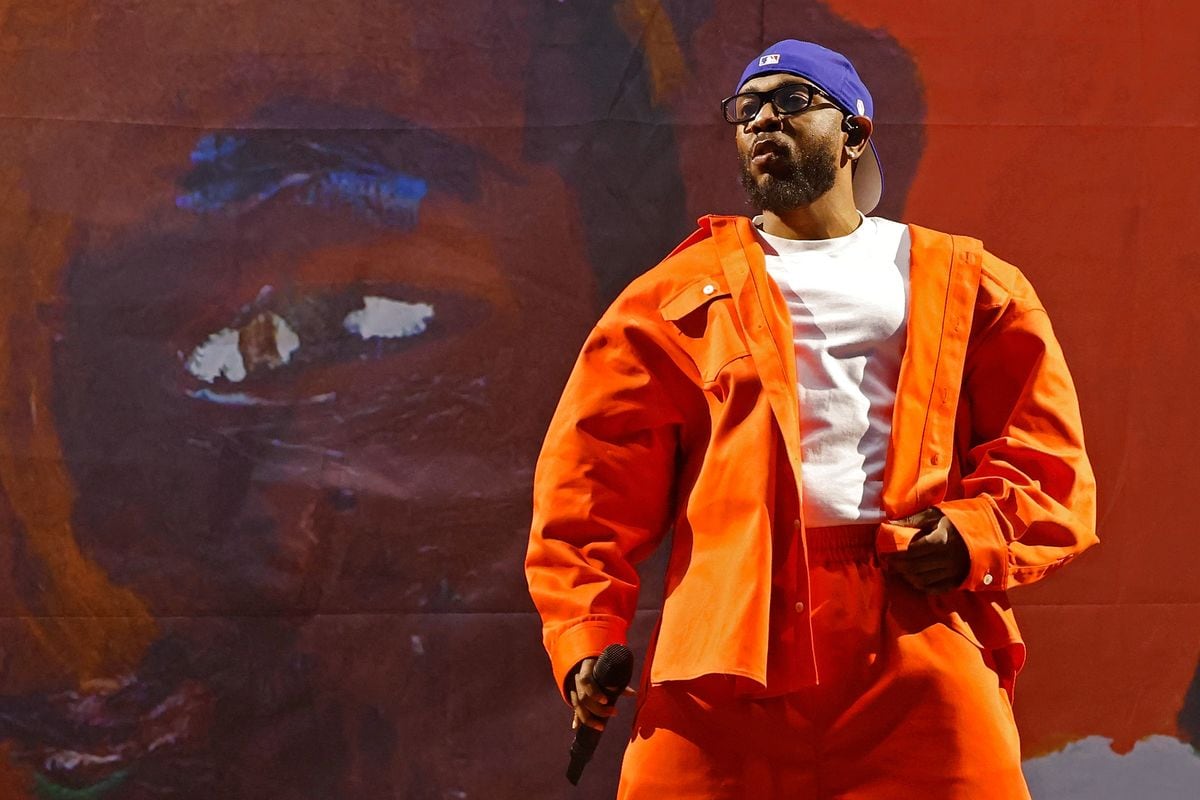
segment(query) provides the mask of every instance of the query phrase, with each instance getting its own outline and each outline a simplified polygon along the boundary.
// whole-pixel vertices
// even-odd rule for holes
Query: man
[[[972,240],[867,216],[882,192],[882,171],[872,141],[872,97],[847,59],[815,44],[785,39],[752,60],[721,109],[734,130],[747,195],[763,213],[754,219],[711,216],[662,263],[633,282],[600,319],[583,348],[546,437],[535,478],[534,517],[526,568],[556,680],[573,709],[573,723],[599,727],[615,712],[590,678],[595,656],[609,643],[624,641],[639,591],[635,566],[673,529],[662,616],[651,643],[621,781],[622,798],[1028,798],[1010,704],[1024,649],[1005,592],[1048,574],[1094,543],[1094,481],[1084,449],[1074,388],[1044,310],[1025,277]]]

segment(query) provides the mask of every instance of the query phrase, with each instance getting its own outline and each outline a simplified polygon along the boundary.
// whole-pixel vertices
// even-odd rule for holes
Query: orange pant
[[[821,685],[778,697],[751,698],[737,693],[732,677],[716,676],[644,687],[623,764],[618,800],[933,800],[1026,800],[1030,797],[1021,771],[1018,737],[1008,697],[976,646],[938,620],[921,594],[897,577],[884,572],[870,550],[870,529],[855,525],[860,548],[847,548],[846,528],[809,531],[815,564],[811,569],[812,615]]]

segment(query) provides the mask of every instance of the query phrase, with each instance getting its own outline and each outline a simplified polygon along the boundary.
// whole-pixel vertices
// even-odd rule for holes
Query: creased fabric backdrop
[[[1030,275],[1051,313],[1076,378],[1101,489],[1100,546],[1052,581],[1013,593],[1031,652],[1016,698],[1030,782],[1037,798],[1194,798],[1200,791],[1200,593],[1194,525],[1199,250],[1192,227],[1200,203],[1198,6],[1175,2],[787,0],[593,0],[406,2],[375,0],[13,0],[0,10],[0,798],[599,798],[613,795],[623,730],[614,724],[577,792],[564,783],[569,713],[555,693],[521,572],[533,461],[560,388],[589,326],[625,283],[661,258],[704,212],[743,212],[731,132],[716,110],[748,59],[779,37],[813,38],[850,55],[873,90],[887,188],[880,214],[975,236]],[[661,557],[648,562],[636,637],[644,644],[661,594]]]

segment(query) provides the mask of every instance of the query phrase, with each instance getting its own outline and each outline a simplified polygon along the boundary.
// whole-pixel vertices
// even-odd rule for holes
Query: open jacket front
[[[709,216],[672,254],[629,286],[600,319],[584,345],[547,433],[534,480],[534,517],[525,568],[559,689],[576,662],[624,639],[636,607],[639,582],[635,567],[674,528],[665,595],[649,679],[658,683],[716,673],[736,676],[772,694],[819,682],[808,615],[789,613],[798,601],[811,608],[801,489],[801,428],[791,322],[783,296],[766,272],[763,252],[746,217]],[[1094,543],[1095,485],[1083,444],[1076,394],[1046,314],[1028,281],[1017,269],[984,251],[979,241],[912,226],[908,333],[898,382],[883,490],[886,518],[899,519],[935,505],[948,516],[969,546],[971,570],[958,591],[927,596],[935,616],[980,647],[1009,691],[1026,655],[1006,593],[1010,587],[1040,579]],[[915,530],[884,523],[875,545],[881,556],[904,548]]]

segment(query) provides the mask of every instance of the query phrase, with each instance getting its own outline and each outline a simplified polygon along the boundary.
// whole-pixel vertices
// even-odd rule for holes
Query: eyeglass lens
[[[772,104],[776,112],[782,114],[791,114],[802,110],[812,104],[812,88],[805,84],[790,84],[769,92],[761,93],[745,93],[734,96],[726,106],[727,115],[734,121],[744,122],[756,117],[764,104],[764,98]]]

